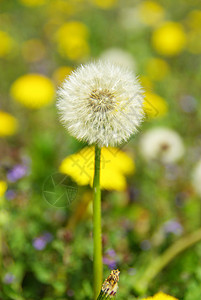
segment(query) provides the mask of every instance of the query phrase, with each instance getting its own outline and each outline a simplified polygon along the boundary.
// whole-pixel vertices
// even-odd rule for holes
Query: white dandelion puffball
[[[90,63],[80,67],[70,75],[64,82],[62,86],[58,91],[57,107],[60,114],[60,120],[70,133],[79,140],[85,141],[91,144],[95,143],[100,146],[114,146],[128,140],[131,135],[136,132],[144,117],[143,106],[143,96],[141,86],[132,72],[121,67],[107,62],[99,62],[95,63]]]
[[[108,61],[109,61],[115,64],[131,69],[132,69],[134,73],[136,69],[136,64],[132,55],[128,52],[124,50],[117,48],[109,48],[102,52],[100,59],[107,62]]]
[[[181,138],[178,133],[170,129],[166,128],[163,128],[159,127],[161,128],[156,128],[149,130],[144,134],[142,136],[140,142],[140,150],[143,156],[148,160],[152,160],[156,159],[161,161],[164,163],[173,163],[180,159],[183,156],[184,152],[184,146]]]
[[[195,167],[192,174],[192,184],[196,193],[200,196],[201,196],[201,160],[200,160]]]

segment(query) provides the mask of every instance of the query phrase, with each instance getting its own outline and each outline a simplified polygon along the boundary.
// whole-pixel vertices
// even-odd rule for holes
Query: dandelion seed
[[[57,107],[60,113],[61,121],[71,134],[79,140],[82,140],[91,144],[95,143],[99,146],[113,146],[128,140],[130,136],[136,132],[144,117],[143,106],[143,96],[141,86],[131,71],[129,71],[119,66],[114,65],[108,62],[98,62],[82,66],[75,71],[64,81],[63,85],[58,92],[58,96]]]

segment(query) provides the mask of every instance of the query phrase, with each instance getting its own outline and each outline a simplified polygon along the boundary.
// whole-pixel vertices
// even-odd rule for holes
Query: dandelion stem
[[[94,178],[93,187],[94,191],[93,208],[93,240],[94,246],[93,263],[93,267],[94,289],[94,299],[98,299],[97,298],[101,289],[102,281],[102,247],[101,226],[101,199],[100,178],[100,165],[101,149],[97,146],[95,146],[95,167]]]

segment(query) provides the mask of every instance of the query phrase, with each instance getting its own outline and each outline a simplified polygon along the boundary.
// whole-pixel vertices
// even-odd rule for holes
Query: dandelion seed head
[[[131,71],[107,62],[90,63],[80,67],[72,73],[64,82],[62,86],[58,91],[58,96],[57,107],[59,111],[61,121],[71,134],[78,139],[92,144],[96,143],[100,146],[113,146],[128,140],[130,136],[136,132],[144,117],[143,106],[143,92],[141,86],[136,78]]]
[[[177,161],[184,155],[185,151],[183,141],[179,134],[173,130],[172,130],[168,128],[158,127],[159,128],[154,128],[149,130],[145,133],[142,136],[140,142],[140,150],[142,155],[148,160],[158,160],[164,163],[174,163]]]

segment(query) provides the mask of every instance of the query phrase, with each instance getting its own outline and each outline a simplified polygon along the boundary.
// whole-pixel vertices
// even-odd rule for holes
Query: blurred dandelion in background
[[[170,70],[168,63],[164,60],[160,58],[150,58],[147,62],[146,67],[146,71],[147,75],[150,79],[151,80],[156,81],[160,81],[164,79],[169,74]]]
[[[7,183],[5,181],[1,180],[0,181],[0,197],[3,197],[7,189]]]
[[[140,3],[138,7],[139,15],[141,22],[149,26],[158,26],[163,19],[164,19],[165,13],[163,6],[162,6],[158,3],[155,1],[144,1]]]
[[[37,109],[49,104],[53,101],[55,93],[54,86],[50,79],[43,75],[39,74],[27,74],[20,77],[13,83],[11,87],[11,91],[10,91],[13,98],[15,100],[28,108],[33,109]]]
[[[119,1],[117,0],[90,0],[92,3],[99,7],[103,9],[111,9],[114,5],[115,7],[115,4]]]
[[[3,57],[8,56],[6,55],[10,54],[13,49],[13,46],[14,42],[11,36],[6,32],[0,30],[0,46],[1,44],[0,51],[0,58]]]
[[[101,167],[100,184],[103,189],[112,190],[119,190],[117,191],[125,190],[127,185],[125,176],[133,174],[135,169],[134,163],[132,158],[124,152],[116,148],[108,147],[110,148],[103,147],[101,155]],[[95,151],[94,147],[86,147],[79,152],[69,156],[63,160],[59,168],[59,171],[72,177],[75,182],[80,185],[86,185],[90,184],[92,186],[93,182],[94,168],[94,157]]]
[[[178,300],[178,299],[166,294],[162,292],[160,292],[156,294],[152,297],[144,298],[141,300]]]
[[[197,55],[201,53],[201,10],[193,10],[191,11],[190,11],[186,18],[186,25],[188,26],[187,37],[187,50],[191,53]]]
[[[65,79],[73,70],[73,68],[69,66],[60,66],[60,67],[56,69],[53,73],[52,77],[54,82],[56,83],[54,84],[60,85]]]
[[[106,62],[108,61],[111,63],[119,65],[123,67],[131,69],[134,73],[136,70],[136,63],[132,55],[128,52],[122,49],[118,48],[111,48],[107,49],[101,53],[100,60],[102,60]]]
[[[158,118],[162,117],[166,115],[168,111],[168,105],[166,101],[163,98],[156,94],[150,92],[146,92],[145,94],[144,109],[146,116],[146,117],[151,119],[154,118]]]
[[[90,48],[88,43],[89,35],[89,30],[85,24],[81,22],[72,21],[64,24],[59,28],[56,34],[56,40],[58,48],[59,53],[63,56],[66,57],[71,60],[80,61],[86,60],[88,57],[90,52]]]
[[[183,51],[185,46],[186,46],[186,34],[181,24],[180,23],[172,22],[165,22],[155,29],[152,36],[152,45],[155,50],[160,54],[166,56],[172,56],[177,55]]]
[[[140,146],[140,151],[143,156],[146,160],[158,160],[163,162],[164,163],[173,163],[181,159],[184,154],[185,150],[183,142],[181,138],[178,133],[168,128],[163,128],[157,127],[159,128],[154,128],[149,130],[142,135],[141,138],[139,146]]]
[[[18,128],[18,122],[16,118],[8,113],[3,111],[0,111],[0,137],[10,136],[16,133]]]

